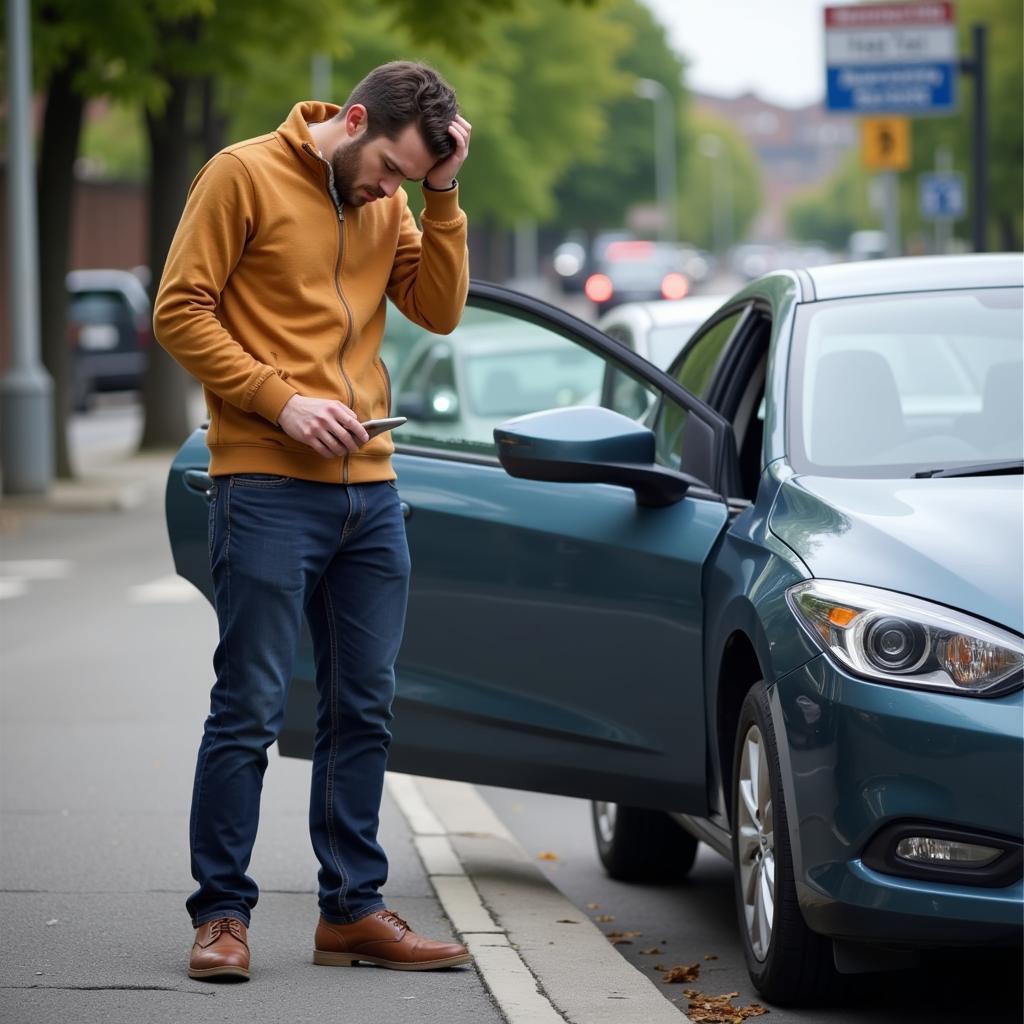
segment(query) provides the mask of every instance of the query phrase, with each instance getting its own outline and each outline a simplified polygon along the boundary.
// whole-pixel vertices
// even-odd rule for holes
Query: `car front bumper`
[[[781,763],[798,896],[804,917],[811,929],[836,938],[914,946],[1020,942],[1024,917],[1024,888],[1018,871],[997,885],[981,884],[980,876],[964,872],[961,882],[895,875],[865,863],[865,850],[882,829],[899,821],[913,824],[915,832],[944,827],[1019,842],[1024,802],[1021,692],[994,699],[970,698],[870,683],[847,674],[822,655],[779,680],[772,688],[772,710]]]

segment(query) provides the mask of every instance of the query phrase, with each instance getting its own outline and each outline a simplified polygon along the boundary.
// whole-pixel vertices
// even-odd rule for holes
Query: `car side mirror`
[[[701,485],[695,478],[655,465],[655,437],[651,430],[609,409],[594,407],[574,407],[530,414],[510,420],[493,430],[499,460],[510,476],[543,481],[604,483],[629,487],[635,491],[637,504],[647,507],[662,507],[680,502],[691,485]]]

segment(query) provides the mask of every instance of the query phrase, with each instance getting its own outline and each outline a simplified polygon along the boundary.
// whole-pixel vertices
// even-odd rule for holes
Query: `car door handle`
[[[193,469],[184,471],[183,478],[186,487],[196,492],[201,493],[209,499],[214,485],[213,478],[205,471]]]
[[[408,520],[411,516],[412,511],[411,507],[408,503],[404,501],[400,501],[400,509],[404,519]]]

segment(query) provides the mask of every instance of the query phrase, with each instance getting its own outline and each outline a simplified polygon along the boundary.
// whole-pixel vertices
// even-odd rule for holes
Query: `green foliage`
[[[730,121],[704,111],[694,111],[690,119],[690,130],[693,143],[688,152],[679,201],[681,237],[697,246],[710,249],[715,241],[716,187],[726,190],[727,204],[731,211],[731,235],[726,244],[742,240],[761,205],[760,171],[756,154]],[[700,141],[708,135],[718,140],[719,156],[711,157],[701,152]]]
[[[89,120],[84,124],[79,157],[88,167],[90,176],[123,181],[141,181],[145,179],[148,163],[148,155],[140,103],[125,101],[111,104],[103,116]]]
[[[395,59],[420,59],[437,68],[457,91],[462,112],[473,125],[471,156],[460,176],[465,207],[472,218],[509,226],[524,218],[544,219],[553,215],[553,188],[575,158],[600,155],[605,129],[604,105],[629,87],[626,79],[615,71],[616,58],[629,41],[627,35],[594,8],[581,4],[558,5],[548,0],[517,0],[513,13],[496,12],[474,29],[480,48],[472,61],[451,53],[444,44],[421,36],[418,27],[397,20],[394,13],[369,0],[347,0],[344,32],[322,34],[324,40],[334,39],[332,99],[340,104],[362,76],[382,62]],[[231,113],[231,138],[243,138],[265,132],[282,121],[293,103],[309,94],[310,51],[290,52],[269,44],[253,46],[246,58],[247,68],[228,77],[226,107]],[[415,188],[409,198],[419,201]]]
[[[835,251],[845,251],[851,233],[856,230],[880,227],[878,215],[871,207],[869,199],[869,177],[862,168],[860,151],[849,153],[839,169],[825,185],[810,191],[792,202],[787,212],[788,232],[793,239],[822,242]]]
[[[610,98],[606,113],[608,128],[603,146],[588,153],[577,153],[556,191],[557,223],[566,229],[579,228],[595,229],[622,226],[629,206],[655,202],[654,103],[635,94],[636,81],[644,77],[659,82],[673,99],[676,113],[677,162],[681,180],[685,181],[686,155],[689,143],[687,99],[682,83],[684,64],[667,42],[665,30],[640,0],[612,0],[602,8],[602,16],[621,39],[617,62],[602,71],[617,75],[619,86]]]

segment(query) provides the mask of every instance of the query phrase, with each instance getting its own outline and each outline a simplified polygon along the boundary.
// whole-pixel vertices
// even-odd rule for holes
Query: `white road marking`
[[[55,559],[27,559],[0,561],[0,600],[24,596],[29,591],[28,583],[37,580],[57,580],[69,575],[73,566],[69,560]]]
[[[192,583],[177,575],[168,575],[149,582],[129,588],[129,601],[134,604],[176,604],[192,602],[202,596]]]
[[[18,560],[0,561],[0,578],[20,580],[47,580],[64,578],[70,574],[72,564],[69,560],[53,559],[34,559],[32,560]]]

